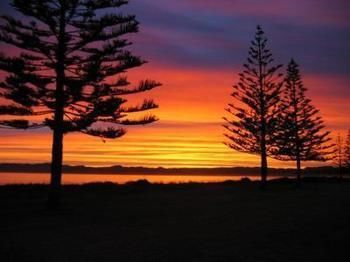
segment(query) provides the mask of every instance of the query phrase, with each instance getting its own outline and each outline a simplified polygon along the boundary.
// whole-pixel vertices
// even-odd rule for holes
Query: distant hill
[[[63,165],[63,173],[90,174],[135,174],[170,175],[245,175],[259,175],[260,167],[231,167],[209,168],[166,168],[160,167],[156,168],[142,167],[125,167],[118,165],[106,167],[91,167],[80,165],[77,166]],[[50,172],[50,163],[32,164],[22,164],[4,163],[0,165],[0,172],[36,173],[46,173]],[[312,167],[303,169],[303,173],[311,175],[338,175],[338,169],[330,166],[323,166],[321,167]],[[270,175],[291,175],[295,174],[295,170],[293,169],[272,168],[268,170]],[[348,168],[344,173],[345,174],[350,175],[350,171]]]

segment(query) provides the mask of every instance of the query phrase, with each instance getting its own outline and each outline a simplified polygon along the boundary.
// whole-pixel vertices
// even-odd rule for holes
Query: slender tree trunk
[[[261,187],[262,189],[266,188],[268,171],[267,157],[266,146],[266,135],[265,122],[263,121],[261,133],[261,146],[260,144],[261,150]]]
[[[297,96],[295,82],[292,83],[293,97],[294,116],[295,130],[295,134],[296,154],[296,168],[297,182],[297,186],[300,186],[301,184],[301,156],[300,158],[301,153],[301,149],[299,135],[298,116],[298,108],[296,96]]]
[[[301,184],[301,161],[299,156],[298,156],[296,161],[297,169],[297,185],[300,186]]]
[[[52,150],[51,173],[50,188],[48,202],[48,209],[57,209],[60,205],[60,198],[62,170],[63,154],[63,121],[64,117],[63,100],[63,86],[64,72],[62,77],[62,71],[58,68],[58,74],[56,90],[56,106],[54,119],[53,136]]]
[[[48,200],[48,209],[55,209],[59,208],[61,200],[61,181],[62,173],[63,151],[63,138],[64,130],[63,132],[64,110],[64,93],[65,71],[65,52],[66,48],[65,39],[65,10],[63,5],[61,8],[60,24],[60,28],[58,40],[58,49],[56,52],[57,61],[56,66],[56,81],[55,100],[56,98],[55,108],[53,130],[52,158],[51,167],[51,176],[49,193]]]
[[[268,172],[268,168],[267,159],[266,150],[261,153],[261,188],[266,188]]]
[[[48,200],[48,208],[51,209],[56,209],[60,206],[61,194],[61,180],[62,172],[63,138],[63,133],[58,129],[57,129],[53,131],[52,157],[51,168],[51,173],[50,188]]]
[[[261,135],[260,149],[261,151],[261,188],[264,189],[266,188],[268,171],[267,157],[266,146],[266,118],[265,120],[266,115],[265,100],[264,75],[265,67],[263,66],[262,51],[262,47],[260,41],[259,43],[258,52],[259,70],[258,75],[259,73],[260,103],[260,111],[261,131],[260,129]]]
[[[48,202],[48,209],[56,209],[60,206],[61,192],[60,194],[61,188],[62,166],[63,158],[63,125],[64,113],[63,102],[64,70],[62,71],[63,66],[58,66],[57,72],[56,95],[56,104],[54,120],[53,135],[52,151],[51,172],[50,188]]]
[[[338,171],[339,173],[339,179],[342,179],[342,172],[343,166],[342,161],[340,158]]]

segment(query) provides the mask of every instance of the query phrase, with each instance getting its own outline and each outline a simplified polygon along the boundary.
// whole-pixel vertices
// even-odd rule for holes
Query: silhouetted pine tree
[[[261,155],[261,177],[262,187],[266,184],[268,172],[268,167],[267,158],[273,150],[276,120],[276,116],[279,110],[278,103],[279,103],[282,84],[281,75],[277,72],[283,65],[275,65],[271,52],[267,47],[267,39],[262,29],[258,25],[254,40],[251,43],[247,64],[244,64],[244,69],[239,75],[239,80],[238,84],[234,85],[232,96],[234,99],[234,103],[228,105],[227,111],[232,115],[232,119],[224,118],[227,123],[224,126],[228,132],[224,135],[228,138],[229,142],[225,142],[226,145],[237,151]]]
[[[129,69],[140,66],[146,62],[125,49],[131,43],[123,37],[127,34],[138,32],[138,23],[133,15],[127,15],[117,12],[119,7],[128,3],[128,0],[13,0],[11,3],[14,8],[25,16],[27,20],[19,20],[14,17],[3,15],[0,19],[0,40],[22,51],[19,55],[12,57],[2,53],[0,57],[0,69],[8,73],[6,79],[0,83],[1,96],[12,102],[0,107],[0,114],[18,116],[18,119],[2,120],[0,124],[4,127],[20,129],[29,129],[47,126],[53,130],[51,181],[51,188],[49,196],[49,206],[53,207],[59,205],[62,165],[63,135],[69,132],[78,132],[97,137],[113,139],[126,134],[123,125],[132,125],[147,124],[156,121],[156,117],[151,115],[138,119],[128,119],[129,113],[138,112],[156,108],[158,106],[151,100],[145,100],[141,105],[127,106],[125,96],[150,90],[161,84],[151,80],[141,81],[137,86],[131,87],[124,73]],[[32,116],[44,116],[45,120],[39,123],[30,121]]]
[[[345,164],[347,168],[350,168],[350,130],[348,130],[347,138],[346,139],[344,152],[345,158]]]
[[[301,161],[324,161],[328,159],[328,155],[332,154],[335,151],[329,150],[335,145],[328,143],[331,139],[328,132],[323,132],[324,125],[322,118],[318,116],[319,112],[311,103],[311,100],[306,97],[305,93],[307,89],[303,84],[299,69],[299,67],[294,60],[291,60],[288,66],[286,75],[284,93],[281,104],[282,113],[278,115],[281,119],[277,122],[280,124],[279,131],[280,134],[276,140],[279,148],[276,158],[282,160],[289,160],[296,161],[297,175],[298,182],[300,182],[301,176]]]

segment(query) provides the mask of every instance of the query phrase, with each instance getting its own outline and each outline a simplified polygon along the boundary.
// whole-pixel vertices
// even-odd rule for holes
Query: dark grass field
[[[82,186],[64,186],[64,200],[63,208],[56,212],[44,210],[47,186],[0,186],[0,261],[147,261],[247,261],[256,262],[264,261],[275,262],[350,261],[350,181],[304,181],[302,188],[295,188],[294,182],[282,181],[271,182],[266,191],[260,190],[257,183],[249,182],[229,182],[213,184],[154,185],[142,182],[121,186],[110,184],[93,184]]]

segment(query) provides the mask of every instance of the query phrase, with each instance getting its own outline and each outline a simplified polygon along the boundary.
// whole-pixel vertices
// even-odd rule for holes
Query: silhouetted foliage
[[[157,120],[155,116],[151,115],[138,119],[128,119],[129,113],[140,112],[158,107],[152,100],[146,100],[138,106],[126,106],[127,100],[124,96],[151,90],[161,84],[152,80],[141,81],[137,86],[131,87],[125,74],[127,70],[143,65],[145,61],[125,49],[132,43],[122,37],[127,34],[138,32],[138,23],[133,15],[117,14],[118,8],[128,3],[126,0],[14,0],[10,3],[18,11],[26,16],[26,21],[5,15],[0,17],[0,41],[18,48],[22,53],[13,57],[0,53],[0,69],[8,73],[6,79],[0,83],[1,96],[11,102],[0,107],[0,115],[17,116],[13,119],[0,121],[0,125],[7,128],[26,129],[37,128],[46,126],[53,130],[52,164],[51,177],[51,196],[48,201],[58,202],[61,179],[63,135],[69,132],[79,132],[93,136],[110,139],[118,138],[126,133],[122,125],[135,125],[152,123]],[[40,122],[30,121],[33,116],[43,116],[44,120]]]
[[[232,96],[234,99],[234,103],[228,105],[227,111],[233,116],[233,119],[224,118],[227,122],[224,126],[228,132],[224,135],[228,138],[229,142],[225,142],[226,145],[235,150],[248,153],[257,154],[261,155],[261,177],[262,185],[266,184],[268,167],[267,160],[267,156],[273,152],[275,136],[276,116],[280,109],[278,105],[280,98],[282,83],[280,79],[281,75],[278,72],[282,65],[275,65],[271,52],[267,47],[267,39],[262,29],[258,25],[254,40],[252,41],[247,62],[244,66],[244,70],[239,75],[239,80],[238,84],[234,85]]]
[[[301,161],[326,161],[333,152],[331,149],[335,145],[328,143],[332,139],[328,136],[331,133],[322,131],[324,127],[322,118],[318,115],[319,111],[311,104],[311,100],[305,96],[307,89],[303,84],[300,72],[299,67],[295,61],[291,60],[288,66],[285,81],[284,93],[281,102],[281,112],[279,115],[279,134],[276,140],[278,147],[275,158],[282,160],[289,160],[296,161],[298,182],[300,181],[301,171]]]

